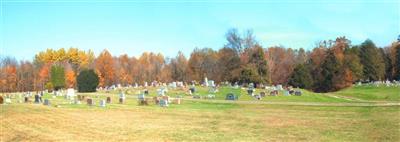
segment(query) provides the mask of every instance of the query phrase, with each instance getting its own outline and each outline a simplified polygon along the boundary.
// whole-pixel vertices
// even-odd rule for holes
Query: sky
[[[32,60],[35,54],[50,48],[54,49],[74,47],[84,50],[92,49],[97,56],[104,49],[109,50],[115,57],[125,53],[131,56],[139,56],[144,52],[159,52],[168,57],[175,57],[180,50],[188,57],[195,47],[201,48],[206,47],[218,50],[226,44],[225,33],[231,28],[236,28],[240,31],[252,30],[256,38],[263,47],[280,46],[297,49],[299,48],[312,49],[318,41],[333,39],[339,36],[345,36],[352,41],[352,44],[360,44],[368,38],[374,41],[377,46],[386,46],[395,41],[400,33],[400,0],[359,0],[355,1],[345,0],[282,0],[278,1],[266,0],[238,0],[234,1],[224,0],[213,1],[209,0],[155,0],[151,1],[136,0],[69,0],[0,0],[0,14],[1,18],[0,33],[0,56],[12,56],[19,60]]]

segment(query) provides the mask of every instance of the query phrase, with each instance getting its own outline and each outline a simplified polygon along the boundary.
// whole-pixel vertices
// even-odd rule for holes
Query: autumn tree
[[[18,83],[17,85],[18,87],[18,91],[30,91],[34,90],[35,78],[35,68],[34,66],[31,62],[27,61],[21,61],[18,68],[17,69],[17,79]]]
[[[179,51],[177,56],[174,58],[170,60],[169,66],[171,79],[178,81],[189,81],[188,78],[187,72],[188,68],[188,62],[185,56],[182,52]]]
[[[17,89],[17,68],[18,64],[15,58],[9,57],[4,57],[0,59],[0,84],[1,92],[9,92],[16,91]]]
[[[114,84],[114,73],[115,69],[114,66],[114,62],[113,58],[110,53],[106,50],[103,50],[98,57],[95,62],[95,67],[99,74],[100,85],[101,87],[110,86]]]
[[[221,78],[219,80],[223,81],[227,81],[234,82],[239,81],[240,69],[241,64],[240,57],[236,54],[234,49],[226,47],[222,48],[218,51],[218,73],[220,77]]]
[[[189,72],[191,80],[194,80],[201,81],[206,77],[212,80],[214,80],[218,79],[218,57],[217,52],[210,48],[203,48],[201,49],[195,48],[192,53],[190,57],[188,62]]]
[[[267,49],[266,54],[266,58],[268,62],[268,68],[270,73],[269,76],[270,79],[273,84],[285,84],[287,83],[289,78],[293,71],[294,67],[295,67],[297,62],[299,63],[303,62],[304,63],[306,61],[296,61],[296,57],[295,53],[291,48],[275,47],[271,47]],[[306,58],[304,54],[305,54],[303,49],[301,53],[304,55],[300,55],[297,57],[301,60],[305,60]]]

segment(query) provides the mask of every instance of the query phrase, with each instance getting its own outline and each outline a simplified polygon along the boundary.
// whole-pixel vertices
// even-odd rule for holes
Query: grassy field
[[[357,86],[349,88],[333,93],[335,94],[343,96],[352,97],[370,101],[400,101],[400,87],[390,86],[392,87],[380,86],[382,87],[368,86]]]
[[[180,105],[172,104],[167,108],[162,108],[151,103],[149,106],[138,106],[135,96],[138,90],[129,90],[125,104],[116,103],[118,91],[80,94],[94,98],[97,106],[92,106],[71,104],[62,97],[52,98],[49,93],[43,97],[51,100],[52,106],[45,106],[38,104],[15,103],[1,106],[0,119],[0,141],[400,141],[400,106],[377,107],[373,106],[367,107],[314,106],[292,105],[277,105],[242,103],[213,103],[194,100],[189,96],[185,96],[183,90],[169,90],[168,94],[172,96],[183,95],[186,99]],[[345,103],[357,103],[359,102],[335,97],[325,94],[321,94],[304,91],[303,96],[269,96],[263,99],[262,102],[296,102]],[[253,102],[253,98],[245,94],[245,90],[239,89],[221,88],[216,99],[223,100],[227,92],[242,93],[239,100]],[[347,95],[352,92],[361,92],[362,88],[355,87],[332,94],[354,97],[359,97]],[[113,102],[104,108],[98,106],[99,100],[104,98],[111,95]],[[390,92],[389,96],[399,97],[394,92],[381,88],[381,93],[364,93],[373,96]],[[208,90],[204,88],[198,88],[200,96],[208,94]],[[150,96],[156,96],[155,88],[150,88]],[[376,98],[380,101],[388,100]],[[54,107],[57,103],[61,107]],[[17,98],[13,98],[14,103]],[[399,101],[388,99],[392,101]]]

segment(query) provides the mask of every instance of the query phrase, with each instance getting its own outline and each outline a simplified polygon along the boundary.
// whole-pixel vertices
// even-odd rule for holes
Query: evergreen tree
[[[378,49],[375,45],[371,40],[367,40],[361,44],[361,50],[360,54],[361,62],[363,65],[363,79],[366,80],[373,81],[382,80],[384,77],[385,69],[385,65],[382,57]]]
[[[395,70],[394,77],[396,80],[400,80],[400,44],[397,44],[396,48],[395,46],[395,63],[394,67],[395,65]]]
[[[322,71],[321,73],[324,78],[325,79],[320,82],[316,82],[316,91],[319,92],[325,92],[332,91],[336,90],[335,85],[335,77],[340,74],[340,63],[336,58],[332,50],[330,50],[327,52],[327,56],[323,63],[321,67]]]
[[[312,76],[310,74],[309,68],[307,68],[304,64],[300,64],[296,66],[292,75],[289,79],[289,85],[291,85],[295,87],[298,87],[306,89],[311,89],[313,82]]]

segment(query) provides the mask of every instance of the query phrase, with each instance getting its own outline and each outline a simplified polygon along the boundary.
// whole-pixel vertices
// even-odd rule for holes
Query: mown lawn
[[[181,105],[172,104],[167,108],[162,108],[151,102],[149,106],[138,106],[136,95],[140,89],[129,89],[127,93],[127,101],[123,104],[118,104],[118,91],[91,93],[78,93],[94,99],[95,106],[89,106],[84,102],[78,105],[72,104],[63,97],[52,98],[51,94],[46,94],[42,99],[50,99],[52,106],[29,103],[16,103],[19,97],[13,97],[12,104],[0,105],[0,141],[400,141],[400,106],[374,107],[355,107],[321,106],[280,105],[264,104],[238,103],[219,103],[190,100],[191,96],[185,95],[185,90],[175,89],[170,89],[168,95],[173,97],[180,95],[188,99],[183,100]],[[334,102],[359,103],[356,101],[351,101],[341,98],[337,98],[327,95],[303,91],[303,96],[267,96],[261,101],[282,102],[310,102],[329,103]],[[240,94],[239,101],[255,101],[252,97],[246,94],[246,90],[224,87],[216,94],[217,100],[223,100],[228,92]],[[368,96],[379,96],[375,98],[368,97],[372,100],[387,100],[378,94],[389,94],[389,99],[396,95],[396,88],[387,90],[383,89],[379,90],[373,88],[364,93]],[[366,89],[354,87],[336,93],[343,96],[360,97],[356,94],[352,95],[351,93],[362,93]],[[108,96],[112,97],[112,103],[103,108],[98,105],[100,100]],[[210,93],[207,88],[198,87],[198,94],[204,96]],[[156,96],[156,88],[149,87],[150,93],[149,97]],[[389,100],[399,102],[395,98]],[[256,93],[264,90],[257,89]]]
[[[59,108],[33,104],[24,104],[2,105],[0,114],[1,124],[1,131],[0,135],[1,141],[400,141],[400,126],[399,107],[329,107],[295,106],[275,105],[231,104],[206,103],[187,101],[180,105],[172,105],[168,108],[162,108],[154,105],[146,106],[137,106],[131,100],[125,105],[116,104],[108,105],[105,109],[97,106],[75,105],[64,105]]]
[[[338,95],[352,97],[370,101],[400,101],[400,87],[390,86],[392,87],[380,86],[381,87],[370,86],[364,85],[366,86],[356,86],[344,89],[340,91],[333,93]]]

